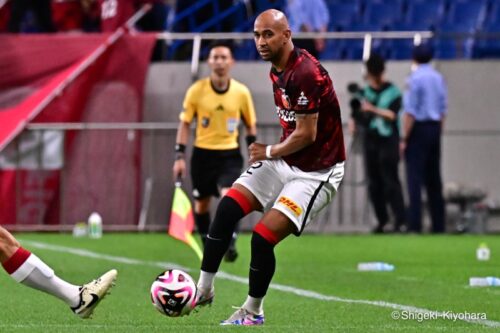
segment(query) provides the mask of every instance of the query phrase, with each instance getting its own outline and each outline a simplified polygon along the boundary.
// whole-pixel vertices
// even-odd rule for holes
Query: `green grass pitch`
[[[0,332],[232,332],[248,330],[263,332],[490,332],[500,331],[500,287],[476,288],[467,287],[470,276],[500,276],[500,243],[497,236],[457,236],[353,235],[345,236],[323,235],[304,235],[298,238],[292,236],[276,247],[277,269],[265,302],[266,324],[259,328],[219,327],[219,321],[225,319],[234,311],[231,307],[241,305],[246,296],[250,246],[250,234],[241,235],[238,244],[240,256],[235,264],[223,263],[220,270],[225,273],[216,280],[216,298],[212,306],[182,318],[168,318],[158,313],[150,303],[149,289],[152,281],[165,268],[163,263],[172,263],[188,268],[194,278],[198,278],[199,260],[187,246],[162,234],[105,234],[102,239],[75,238],[67,234],[16,234],[25,247],[35,253],[51,266],[59,276],[74,283],[85,283],[111,268],[116,268],[119,272],[117,283],[112,292],[97,308],[92,320],[82,320],[73,315],[66,305],[54,298],[16,283],[5,273],[0,273]],[[439,311],[449,316],[484,312],[488,320],[474,323],[449,318],[425,320],[422,314],[419,318],[413,311]],[[357,272],[357,262],[384,261],[396,265],[394,272]],[[475,250],[482,241],[488,243],[492,254],[490,262],[480,262],[475,259]],[[392,320],[393,312],[397,312],[406,319]]]

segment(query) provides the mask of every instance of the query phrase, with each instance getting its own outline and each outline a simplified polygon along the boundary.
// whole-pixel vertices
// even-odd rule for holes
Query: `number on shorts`
[[[256,169],[260,168],[263,164],[263,163],[259,161],[260,162],[256,162],[251,165],[246,171],[247,173],[251,175],[253,174],[251,170],[252,169]]]

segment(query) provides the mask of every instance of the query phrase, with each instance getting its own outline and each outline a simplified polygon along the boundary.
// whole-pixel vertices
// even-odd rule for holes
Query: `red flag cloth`
[[[115,42],[37,115],[33,111],[63,82],[72,76],[78,67],[97,49],[106,45],[111,34],[69,35],[0,35],[0,44],[3,50],[0,55],[0,147],[19,133],[29,120],[33,123],[59,122],[137,122],[142,120],[142,103],[144,82],[152,48],[156,39],[153,34],[124,35]],[[71,132],[47,131],[37,136],[32,131],[25,131],[17,142],[9,144],[0,154],[0,224],[21,224],[31,226],[62,223],[71,225],[78,221],[85,220],[92,211],[97,211],[103,216],[104,224],[137,224],[139,198],[140,154],[139,136],[117,131],[97,131]],[[60,177],[64,177],[64,183],[60,183]],[[33,159],[37,153],[42,156]],[[23,158],[18,159],[18,151]]]
[[[188,245],[193,249],[200,260],[202,259],[202,251],[192,234],[194,226],[194,218],[191,203],[188,197],[178,183],[176,186],[173,198],[171,214],[169,223],[168,234],[175,238],[180,240]]]

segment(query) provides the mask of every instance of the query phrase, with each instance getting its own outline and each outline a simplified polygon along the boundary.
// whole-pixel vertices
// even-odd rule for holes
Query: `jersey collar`
[[[231,81],[232,81],[230,78],[228,84],[226,89],[222,90],[217,89],[214,85],[211,79],[209,78],[210,83],[211,87],[216,94],[224,94],[230,89]]]
[[[271,69],[272,73],[278,76],[280,76],[281,75],[292,67],[300,53],[300,49],[296,47],[294,47],[294,48],[291,52],[288,60],[284,70],[282,71],[277,71],[275,67],[272,67]]]

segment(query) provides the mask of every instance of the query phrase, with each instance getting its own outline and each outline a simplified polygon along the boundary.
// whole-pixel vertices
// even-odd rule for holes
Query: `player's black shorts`
[[[193,188],[193,196],[197,199],[201,199],[210,196],[219,196],[219,188],[230,188],[235,180],[240,176],[243,164],[243,159],[239,149],[223,150],[211,150],[194,147],[191,160],[191,176]]]

